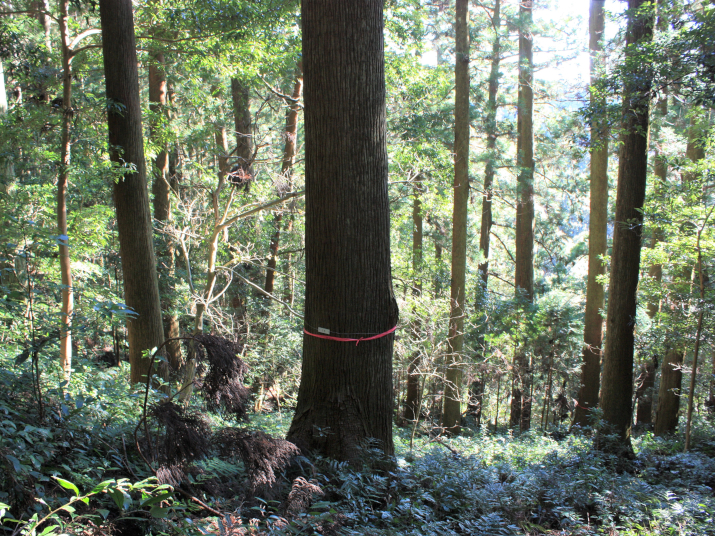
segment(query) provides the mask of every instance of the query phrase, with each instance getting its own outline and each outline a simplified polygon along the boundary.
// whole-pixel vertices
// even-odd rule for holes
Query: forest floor
[[[144,391],[128,384],[125,368],[79,367],[68,387],[50,372],[43,375],[43,416],[34,395],[29,366],[14,367],[0,359],[0,534],[97,534],[194,534],[499,535],[715,535],[715,431],[708,422],[697,418],[692,452],[683,453],[679,437],[657,438],[647,431],[634,436],[635,461],[624,461],[594,449],[590,432],[569,434],[562,430],[519,434],[466,429],[458,438],[433,437],[426,428],[395,428],[395,457],[388,458],[372,445],[364,445],[362,463],[356,467],[319,457],[296,457],[288,467],[260,459],[258,451],[229,456],[214,447],[207,456],[181,464],[183,495],[159,483],[137,452],[134,439],[142,409]],[[206,415],[213,433],[228,426],[249,438],[284,437],[291,418],[290,412],[251,415],[248,423],[231,422],[223,416],[206,412],[197,396],[193,408]],[[275,468],[275,482],[271,487],[256,485],[256,473],[266,475]],[[140,445],[146,446],[141,426],[138,432]],[[157,391],[149,399],[162,397]]]

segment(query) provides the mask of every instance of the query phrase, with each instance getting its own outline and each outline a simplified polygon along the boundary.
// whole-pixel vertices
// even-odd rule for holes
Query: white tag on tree
[[[330,330],[326,328],[318,327],[318,332],[322,334],[328,335],[330,334]]]

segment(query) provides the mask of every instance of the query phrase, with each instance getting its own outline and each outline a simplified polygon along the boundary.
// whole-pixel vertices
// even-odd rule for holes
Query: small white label
[[[330,334],[330,330],[326,328],[318,327],[318,332],[322,334],[328,335]]]

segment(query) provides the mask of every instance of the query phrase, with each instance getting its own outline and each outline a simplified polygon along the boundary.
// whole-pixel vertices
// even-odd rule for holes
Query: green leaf
[[[27,349],[24,351],[15,358],[15,365],[19,365],[23,363],[29,358],[30,354],[30,351],[31,350]]]
[[[22,468],[20,462],[17,458],[9,454],[4,456],[12,463],[14,469],[17,473],[21,472]]]
[[[147,499],[141,503],[141,506],[144,507],[150,506],[158,503],[164,500],[166,500],[172,497],[172,493],[167,492]]]
[[[74,492],[76,496],[79,496],[79,490],[76,485],[64,479],[57,477],[52,477],[64,488],[70,490]]]
[[[61,527],[54,525],[46,528],[45,529],[41,534],[40,532],[40,536],[45,536],[49,535],[54,534],[56,530]]]
[[[104,481],[94,487],[90,493],[90,495],[98,493],[105,490],[109,485],[114,484],[114,480],[107,480],[109,481]]]
[[[71,514],[73,514],[76,510],[76,509],[68,504],[67,504],[60,507],[61,510],[64,510]]]
[[[164,508],[156,506],[155,506],[150,509],[150,514],[155,518],[165,518],[169,510],[169,508]]]
[[[103,509],[97,509],[96,512],[98,513],[105,519],[107,518],[109,514],[109,510]]]

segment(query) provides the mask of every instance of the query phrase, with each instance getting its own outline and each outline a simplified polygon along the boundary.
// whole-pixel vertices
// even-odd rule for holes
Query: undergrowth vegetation
[[[280,438],[285,436],[291,413],[250,414],[248,424],[235,414],[195,396],[189,408],[168,402],[161,390],[150,389],[148,403],[152,438],[165,446],[153,460],[143,460],[137,445],[149,456],[142,424],[144,389],[128,384],[123,367],[103,368],[81,362],[69,387],[50,371],[43,376],[44,418],[39,417],[29,363],[15,369],[4,362],[0,368],[0,514],[4,534],[352,534],[597,535],[714,535],[715,433],[707,422],[698,420],[693,451],[683,454],[681,440],[657,438],[648,432],[635,438],[636,460],[628,463],[594,449],[591,429],[572,433],[556,429],[547,434],[534,431],[516,436],[509,431],[495,434],[482,427],[454,438],[435,435],[427,425],[419,429],[396,428],[396,457],[385,457],[377,445],[365,444],[360,463],[351,465],[316,456],[303,456]],[[181,418],[203,436],[179,439],[175,453],[161,432],[168,421]],[[151,415],[163,412],[163,422],[151,420]],[[203,452],[191,450],[199,442]]]

